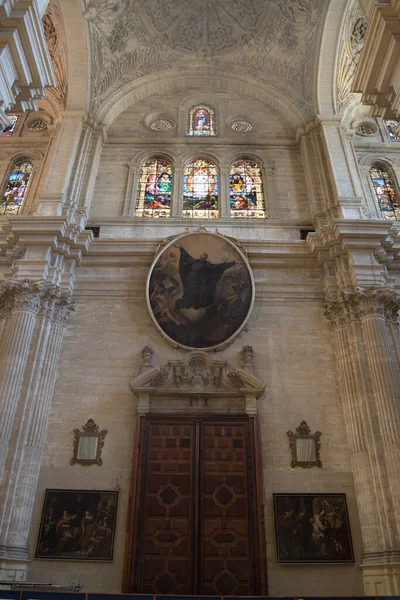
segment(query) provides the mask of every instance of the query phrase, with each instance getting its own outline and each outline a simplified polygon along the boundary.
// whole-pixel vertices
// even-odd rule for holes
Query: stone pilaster
[[[0,421],[0,479],[3,479],[6,460],[15,417],[22,389],[36,318],[40,308],[40,286],[26,280],[22,282],[8,282],[1,291],[2,306],[9,313],[8,322],[3,325],[5,332],[2,341],[3,348],[0,365],[0,400],[2,408],[2,417]]]
[[[0,558],[15,561],[28,559],[27,544],[31,517],[41,463],[42,451],[56,375],[58,361],[61,348],[63,331],[72,307],[70,297],[61,294],[58,288],[46,288],[37,285],[34,289],[36,311],[33,315],[33,332],[24,343],[27,348],[24,364],[24,371],[21,375],[21,387],[19,395],[15,398],[12,416],[8,419],[9,427],[7,444],[3,446],[5,474],[0,495]],[[23,327],[20,331],[10,329],[16,339],[22,339],[27,332]],[[32,288],[32,284],[26,282],[18,287]],[[14,307],[9,318],[13,317]],[[6,347],[4,354],[9,354]]]
[[[400,584],[399,574],[396,570],[400,555],[400,514],[398,506],[400,475],[400,373],[398,356],[394,350],[396,342],[394,338],[397,333],[395,325],[399,304],[393,291],[387,288],[360,288],[354,293],[343,293],[337,301],[328,303],[326,314],[332,325],[339,375],[339,383],[350,451],[363,538],[363,557],[362,564],[365,592],[369,595],[398,593]]]

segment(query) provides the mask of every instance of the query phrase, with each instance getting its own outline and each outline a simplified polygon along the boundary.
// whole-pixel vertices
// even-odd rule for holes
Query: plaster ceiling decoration
[[[81,0],[92,47],[92,115],[121,87],[145,75],[172,71],[211,69],[231,75],[243,75],[251,82],[252,78],[274,85],[295,101],[307,117],[312,114],[312,73],[319,31],[329,0],[201,0]]]

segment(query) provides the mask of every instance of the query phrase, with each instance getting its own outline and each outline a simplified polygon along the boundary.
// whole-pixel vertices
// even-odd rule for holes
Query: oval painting
[[[157,256],[149,273],[147,284],[147,301],[151,315],[158,329],[173,343],[187,349],[215,350],[228,344],[243,328],[250,314],[254,301],[254,281],[248,261],[240,249],[228,239],[217,234],[199,232],[184,234],[175,238],[167,244]]]

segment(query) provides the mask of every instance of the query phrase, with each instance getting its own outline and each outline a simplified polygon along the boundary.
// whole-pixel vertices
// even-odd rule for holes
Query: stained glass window
[[[173,128],[174,124],[172,121],[165,119],[157,119],[150,123],[150,130],[158,132],[163,131],[167,131]]]
[[[256,162],[249,160],[242,160],[232,164],[230,174],[230,198],[231,216],[236,218],[240,217],[249,218],[266,218],[264,195],[262,176],[260,167]]]
[[[231,129],[238,132],[242,133],[243,132],[247,132],[252,130],[254,126],[252,122],[242,119],[238,120],[236,120],[231,123]]]
[[[215,111],[210,107],[203,105],[199,105],[192,108],[189,113],[189,119],[188,136],[216,136],[215,121]]]
[[[28,128],[33,131],[42,131],[47,129],[48,128],[48,124],[44,120],[38,119],[28,125]]]
[[[377,131],[370,126],[366,125],[361,125],[356,128],[356,132],[358,136],[359,135],[363,137],[368,137],[374,135]]]
[[[388,170],[382,166],[376,165],[370,169],[370,175],[375,195],[377,201],[383,218],[387,220],[400,220],[400,206],[397,194],[394,187],[391,176]]]
[[[171,165],[166,161],[157,159],[153,159],[146,162],[143,166],[140,172],[137,193],[137,201],[136,205],[135,216],[146,217],[170,217],[172,186],[172,172]]]
[[[10,136],[12,135],[17,123],[18,119],[18,115],[13,114],[9,114],[7,115],[8,119],[12,122],[12,125],[3,129],[4,130],[0,131],[0,136]]]
[[[0,203],[0,214],[18,214],[22,206],[26,191],[32,172],[33,166],[31,162],[25,158],[16,162],[9,176],[5,192]]]
[[[398,121],[391,120],[387,120],[386,122],[385,120],[386,127],[391,141],[398,142],[400,142],[400,136],[399,132],[396,132],[396,128],[400,125]]]
[[[183,199],[183,216],[191,218],[218,218],[218,175],[216,166],[207,160],[200,159],[192,162],[187,165],[184,172]]]

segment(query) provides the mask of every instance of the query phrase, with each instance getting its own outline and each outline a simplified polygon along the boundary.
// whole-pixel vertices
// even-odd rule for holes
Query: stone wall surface
[[[272,492],[307,492],[346,493],[349,509],[356,560],[360,559],[360,534],[347,446],[337,387],[331,334],[323,315],[323,306],[320,300],[265,299],[260,293],[248,324],[249,331],[242,333],[232,345],[216,356],[236,365],[243,344],[251,344],[255,351],[256,375],[266,383],[265,393],[258,402],[259,417],[261,430],[269,585],[270,595],[305,595],[328,594],[335,590],[336,595],[361,594],[361,577],[357,566],[280,566],[276,564],[272,503]],[[79,303],[65,335],[40,477],[31,534],[31,549],[33,553],[37,536],[45,488],[120,489],[114,562],[110,564],[66,562],[57,562],[57,570],[52,573],[52,581],[66,581],[79,576],[87,591],[120,592],[133,435],[137,402],[129,388],[129,380],[140,371],[142,349],[146,344],[155,350],[154,365],[161,365],[171,359],[180,359],[184,353],[171,347],[151,324],[143,293],[143,283],[139,283],[141,297],[136,300],[110,299],[99,295],[92,299],[78,289],[84,289],[84,281],[78,281],[77,288]],[[108,430],[103,453],[104,466],[81,467],[68,465],[72,455],[72,429],[80,427],[91,417],[102,427]],[[291,469],[287,430],[295,428],[305,418],[311,428],[322,432],[322,469]],[[31,575],[36,581],[48,578],[49,562],[35,560],[30,567]]]

